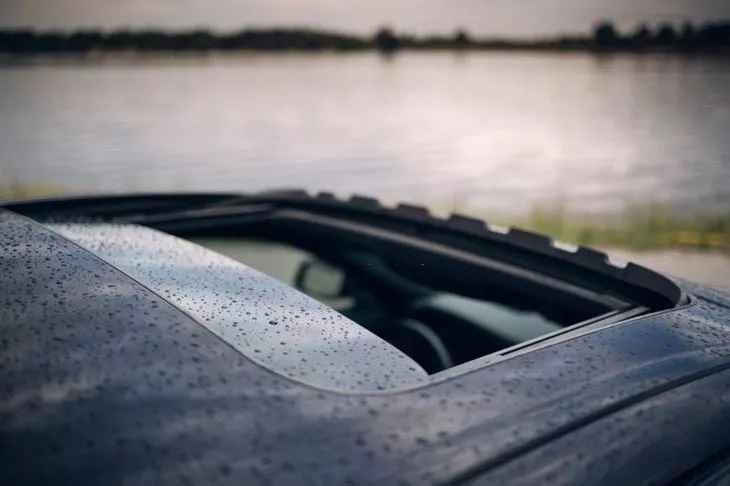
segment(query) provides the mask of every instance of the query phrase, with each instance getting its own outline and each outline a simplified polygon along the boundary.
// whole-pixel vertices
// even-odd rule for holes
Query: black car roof
[[[350,394],[301,384],[254,363],[211,333],[201,333],[201,324],[103,260],[31,220],[0,209],[0,369],[3,375],[0,420],[0,479],[3,484],[37,483],[232,484],[326,484],[466,481],[483,477],[552,445],[554,454],[570,454],[576,447],[591,448],[591,444],[560,441],[640,404],[665,396],[666,428],[703,408],[687,411],[687,399],[672,407],[671,392],[715,376],[722,387],[730,383],[723,371],[730,367],[730,313],[721,300],[695,297],[689,305],[621,323],[423,387],[382,393]],[[694,442],[681,458],[655,472],[639,468],[653,454],[663,455],[673,444],[662,443],[660,434],[634,437],[645,456],[624,466],[638,478],[669,479],[727,446],[727,439],[716,434]],[[728,409],[709,408],[715,428],[730,425]],[[592,476],[590,470],[576,469],[566,478],[575,484],[587,484]],[[599,478],[610,485],[610,471]]]
[[[202,325],[202,332],[212,332],[249,359],[288,378],[324,389],[355,393],[416,386],[427,382],[428,376],[419,364],[395,347],[338,312],[289,286],[244,264],[192,243],[152,229],[135,225],[100,224],[52,224],[46,226],[93,253],[155,293]]]

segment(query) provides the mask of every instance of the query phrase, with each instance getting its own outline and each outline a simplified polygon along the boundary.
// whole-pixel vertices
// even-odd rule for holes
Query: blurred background
[[[54,0],[0,0],[0,199],[99,193],[217,191],[251,192],[276,188],[327,190],[343,196],[355,193],[426,205],[435,213],[463,212],[495,223],[535,229],[565,241],[597,246],[626,259],[712,285],[730,287],[730,4],[727,0],[526,0],[371,0],[363,3],[334,0]]]

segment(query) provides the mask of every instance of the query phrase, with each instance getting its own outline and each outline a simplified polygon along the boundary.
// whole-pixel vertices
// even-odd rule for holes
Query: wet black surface
[[[692,288],[695,297],[692,305],[617,325],[427,386],[411,390],[360,394],[328,391],[294,382],[249,360],[180,310],[90,253],[38,225],[7,212],[0,212],[0,464],[0,484],[365,484],[418,484],[499,473],[501,467],[515,466],[499,477],[501,482],[516,481],[529,471],[547,471],[560,455],[586,454],[580,461],[565,461],[558,472],[565,483],[589,484],[620,477],[595,473],[594,465],[616,457],[622,475],[638,482],[668,477],[690,467],[729,444],[723,434],[705,435],[706,429],[728,430],[730,409],[724,404],[730,377],[721,373],[670,391],[726,367],[730,361],[730,329],[726,296]],[[673,456],[679,431],[690,446]],[[629,454],[629,446],[654,455]]]
[[[194,319],[250,359],[291,379],[322,388],[346,392],[367,392],[412,386],[425,383],[429,377],[418,364],[394,347],[339,313],[286,285],[243,264],[191,243],[145,227],[129,225],[91,224],[50,225],[52,229],[89,250],[136,280]]]

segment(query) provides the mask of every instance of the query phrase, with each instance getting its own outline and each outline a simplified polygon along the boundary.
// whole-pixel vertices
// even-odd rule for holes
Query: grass
[[[48,197],[62,195],[64,192],[63,188],[49,184],[35,184],[31,185],[21,184],[7,184],[5,185],[0,185],[0,202],[3,201],[17,200]]]
[[[539,232],[569,243],[608,247],[619,247],[637,250],[644,250],[674,248],[690,248],[714,250],[730,252],[730,211],[715,213],[702,213],[678,215],[660,206],[632,207],[618,214],[608,215],[591,215],[571,213],[561,209],[541,210],[534,210],[524,217],[512,218],[492,218],[494,223],[514,226]]]

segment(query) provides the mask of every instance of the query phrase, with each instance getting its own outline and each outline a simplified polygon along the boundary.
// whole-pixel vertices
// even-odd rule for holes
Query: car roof
[[[210,331],[255,363],[291,379],[324,389],[355,393],[416,386],[427,382],[428,376],[418,363],[384,340],[327,306],[255,269],[195,244],[149,228],[134,224],[48,224],[51,229],[93,253],[159,295],[167,302],[189,315],[203,326],[201,332]]]
[[[0,450],[2,483],[132,482],[136,484],[208,483],[323,484],[468,481],[483,476],[554,443],[556,455],[591,445],[559,441],[622,411],[713,375],[725,387],[730,359],[729,308],[697,291],[690,305],[637,318],[434,383],[403,390],[361,393],[337,391],[298,382],[252,361],[212,333],[201,332],[203,323],[96,255],[32,220],[0,209],[0,365],[3,372],[0,435],[5,445]],[[636,477],[668,478],[727,445],[725,437],[713,436],[661,471],[644,471],[631,462]],[[647,458],[674,446],[636,433],[635,440]],[[663,410],[672,410],[665,428],[685,419],[687,401],[664,399]],[[726,425],[727,411],[712,409],[714,425]],[[590,476],[578,468],[569,474],[575,485]]]

